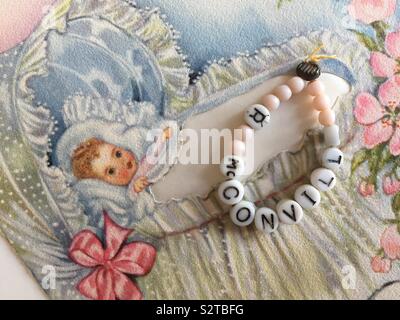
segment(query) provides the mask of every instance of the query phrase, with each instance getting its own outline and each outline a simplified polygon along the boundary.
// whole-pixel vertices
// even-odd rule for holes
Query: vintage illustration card
[[[2,0],[0,9],[0,231],[38,282],[42,284],[44,268],[54,273],[54,280],[43,289],[51,299],[355,299],[396,298],[400,291],[400,65],[400,3],[395,0],[342,0],[338,1],[260,0],[243,1],[147,0],[42,0],[16,1]],[[240,123],[242,111],[294,74],[297,65],[322,44],[321,54],[335,55],[335,59],[320,60],[322,79],[332,100],[341,137],[340,149],[344,155],[344,164],[339,171],[335,190],[323,194],[319,208],[306,212],[302,222],[267,235],[252,225],[242,229],[231,222],[228,209],[218,199],[217,185],[224,180],[216,165],[182,164],[186,141],[181,134],[184,129],[232,128]],[[305,107],[306,97],[300,96],[271,115],[270,130],[256,136],[254,171],[243,180],[246,200],[273,208],[281,199],[292,197],[297,187],[307,182],[311,171],[317,167],[323,150],[323,139],[313,113]]]

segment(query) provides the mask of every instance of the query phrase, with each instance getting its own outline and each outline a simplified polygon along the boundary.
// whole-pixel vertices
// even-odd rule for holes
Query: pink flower
[[[380,86],[378,92],[379,101],[373,96],[367,92],[363,92],[358,95],[356,99],[356,105],[354,111],[355,118],[360,124],[364,125],[363,142],[367,148],[371,149],[380,144],[390,140],[389,147],[391,154],[396,156],[400,154],[400,105],[400,76],[394,76]]]
[[[104,212],[105,238],[105,249],[99,239],[92,231],[86,230],[80,232],[74,237],[69,250],[70,258],[76,263],[84,267],[93,268],[93,271],[79,282],[77,288],[81,294],[91,299],[102,300],[137,300],[143,298],[139,289],[126,274],[130,274],[138,276],[146,275],[152,268],[155,261],[156,251],[154,247],[144,242],[133,242],[123,245],[129,235],[133,230],[123,228],[115,224]]]
[[[380,242],[381,246],[385,253],[387,257],[393,260],[396,259],[400,259],[400,235],[399,233],[396,225],[389,226],[391,227],[386,228],[384,232],[381,237]]]
[[[371,52],[370,62],[372,69],[374,75],[380,77],[390,77],[396,74],[400,73],[400,29],[399,31],[390,33],[386,36],[385,43],[385,47],[387,54],[379,52]]]
[[[395,178],[396,177],[390,176],[384,176],[383,181],[383,189],[384,193],[388,195],[392,195],[398,193],[400,190],[400,181]]]
[[[375,190],[375,189],[374,185],[364,180],[359,184],[358,191],[363,197],[365,197],[370,196],[374,194]]]
[[[386,273],[390,271],[391,267],[391,262],[389,259],[378,257],[380,256],[376,256],[371,259],[371,267],[374,272],[379,273]]]
[[[355,19],[367,24],[369,24],[375,21],[383,20],[391,16],[395,12],[396,6],[396,0],[353,0],[348,7],[348,11],[350,15]]]
[[[3,52],[12,48],[28,37],[39,23],[43,16],[48,11],[50,6],[56,0],[34,0],[30,1],[22,0],[0,0],[0,52]]]

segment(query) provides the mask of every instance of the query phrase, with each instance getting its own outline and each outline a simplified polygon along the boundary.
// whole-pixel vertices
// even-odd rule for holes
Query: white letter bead
[[[273,210],[269,208],[263,207],[258,209],[257,208],[255,215],[255,224],[257,229],[266,233],[271,233],[278,229],[279,222],[278,217],[274,210]]]
[[[218,191],[218,195],[220,200],[224,203],[228,205],[233,205],[239,203],[242,199],[244,195],[244,188],[242,184],[238,181],[236,180],[228,180],[220,184]]]
[[[322,165],[326,168],[333,170],[337,170],[342,165],[344,157],[342,151],[337,148],[327,148],[322,155]]]
[[[255,206],[252,202],[246,201],[242,201],[237,204],[231,208],[230,213],[231,220],[237,225],[240,226],[247,226],[249,225],[253,222],[255,214]]]
[[[227,177],[232,179],[237,178],[243,174],[245,168],[244,161],[241,157],[234,155],[228,155],[223,158],[223,159],[220,165],[220,170],[223,175]]]
[[[325,144],[330,147],[335,147],[339,145],[340,143],[339,131],[339,127],[337,125],[333,125],[331,126],[325,127],[323,128],[323,132],[324,136]]]
[[[302,220],[303,216],[303,210],[301,206],[296,201],[288,199],[284,199],[280,201],[279,201],[277,205],[277,213],[281,223],[288,224],[296,224],[300,222]]]
[[[314,187],[308,184],[300,186],[296,189],[294,197],[297,202],[301,205],[301,207],[307,210],[317,207],[319,205],[321,198],[320,192]]]
[[[320,191],[323,192],[327,191],[331,189],[335,186],[336,182],[336,178],[334,173],[330,170],[325,168],[319,168],[315,170],[311,173],[311,175],[310,180],[312,185]]]
[[[253,128],[253,129],[258,130],[262,128],[267,124],[269,123],[270,119],[270,114],[267,108],[262,105],[259,104],[255,104],[250,106],[246,109],[244,119],[247,124]]]

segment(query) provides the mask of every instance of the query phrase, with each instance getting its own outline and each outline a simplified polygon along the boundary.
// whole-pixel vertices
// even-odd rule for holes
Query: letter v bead
[[[282,199],[277,205],[277,212],[280,222],[284,223],[285,224],[296,224],[300,222],[302,220],[303,216],[303,210],[301,206],[296,201],[288,199]]]

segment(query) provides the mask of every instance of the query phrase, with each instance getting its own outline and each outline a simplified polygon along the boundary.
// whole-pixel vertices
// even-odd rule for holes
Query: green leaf
[[[397,193],[392,199],[392,210],[395,214],[397,220],[400,219],[400,193]]]
[[[356,169],[363,163],[368,160],[369,152],[369,150],[367,149],[362,149],[358,151],[353,155],[351,166],[351,169],[352,175]]]
[[[382,149],[380,153],[378,154],[377,155],[377,166],[376,168],[377,172],[381,170],[387,163],[388,163],[395,159],[394,158],[389,149],[389,146],[387,145],[382,145]]]
[[[371,24],[371,25],[375,31],[377,40],[381,45],[383,48],[385,40],[386,36],[386,31],[388,28],[389,27],[385,22],[381,21],[376,21],[372,23]]]
[[[358,39],[365,47],[371,51],[380,51],[379,45],[377,44],[373,38],[363,33],[353,30],[356,34],[358,38]]]
[[[383,222],[385,224],[391,225],[399,223],[400,222],[396,219],[384,219]]]
[[[375,148],[370,150],[369,155],[368,163],[371,176],[377,177],[376,176],[379,172],[392,158],[392,156],[389,150],[389,148],[387,144],[381,144],[376,147]]]

